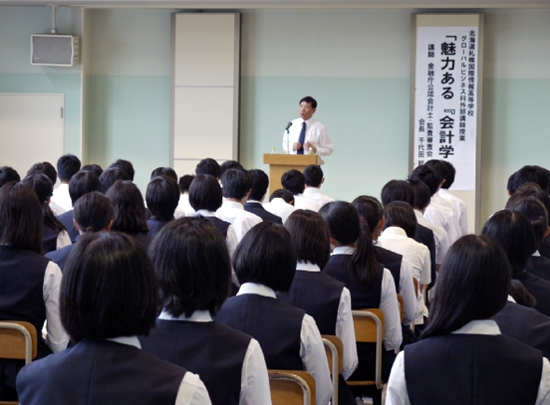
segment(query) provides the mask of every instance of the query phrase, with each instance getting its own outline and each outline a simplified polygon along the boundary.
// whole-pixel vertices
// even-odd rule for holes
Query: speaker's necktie
[[[305,120],[302,124],[302,126],[299,139],[299,143],[301,144],[301,148],[297,150],[297,154],[304,154],[304,147],[306,128],[306,123]]]

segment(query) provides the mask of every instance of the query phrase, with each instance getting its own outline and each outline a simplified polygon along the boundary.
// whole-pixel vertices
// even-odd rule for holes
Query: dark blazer
[[[264,221],[269,221],[277,224],[281,224],[283,223],[281,218],[269,212],[263,207],[261,203],[253,202],[247,202],[243,205],[245,210],[258,216]]]
[[[70,210],[58,216],[58,220],[65,226],[72,242],[75,242],[77,237],[79,236],[79,233],[74,226],[74,221],[73,223],[74,215],[74,210]]]
[[[537,256],[532,256],[527,266],[527,271],[545,280],[550,281],[550,261],[547,257],[541,256],[535,257]]]
[[[433,287],[436,281],[437,274],[436,271],[436,256],[435,241],[433,231],[428,228],[421,225],[417,223],[416,233],[413,239],[418,242],[423,244],[428,247],[430,253],[431,265],[431,281],[428,288]]]
[[[545,280],[531,273],[527,272],[523,272],[520,276],[516,277],[524,286],[528,292],[534,296],[536,300],[535,309],[544,314],[550,317],[550,281]]]
[[[61,249],[52,251],[43,256],[48,259],[49,259],[55,263],[59,266],[62,272],[63,272],[69,254],[75,246],[73,242],[73,244],[66,246]]]

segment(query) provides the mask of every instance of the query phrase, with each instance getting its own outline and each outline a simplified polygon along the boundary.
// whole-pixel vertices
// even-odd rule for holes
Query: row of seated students
[[[472,252],[466,246],[477,242],[486,247],[486,239],[461,239],[461,205],[431,204],[446,181],[436,169],[442,164],[428,164],[415,169],[408,181],[390,181],[382,191],[383,207],[374,197],[360,196],[352,204],[327,198],[318,190],[324,179],[319,165],[285,173],[281,181],[285,189],[274,193],[269,204],[261,205],[270,182],[261,170],[246,171],[235,162],[221,176],[221,188],[210,158],[199,163],[196,176],[183,176],[179,188],[172,168],[155,169],[144,201],[122,160],[98,175],[97,166],[75,171],[66,185],[75,211],[68,211],[74,228],[78,242],[41,256],[53,182],[43,169],[36,169],[23,180],[5,181],[7,168],[0,169],[0,210],[2,273],[6,285],[14,285],[14,294],[7,294],[0,310],[1,318],[30,320],[39,331],[47,317],[47,340],[39,344],[39,357],[65,349],[70,334],[74,347],[29,366],[18,377],[18,390],[23,403],[86,402],[84,390],[123,371],[105,366],[127,349],[110,350],[123,344],[140,347],[135,334],[146,351],[200,375],[206,389],[195,375],[153,360],[139,350],[139,362],[120,365],[132,376],[148,364],[160,370],[150,386],[133,377],[137,398],[164,398],[161,403],[270,403],[266,368],[306,369],[317,381],[317,403],[327,404],[332,396],[329,372],[320,334],[336,334],[344,343],[344,369],[340,380],[374,378],[374,347],[355,344],[351,309],[379,307],[385,315],[383,377],[387,379],[398,347],[418,340],[410,326],[414,324],[418,333],[428,317],[429,321],[421,340],[460,329],[476,318],[471,313],[458,315],[459,320],[434,333],[423,295],[438,273]],[[506,211],[493,215],[481,233],[499,245],[509,260],[513,280],[504,290],[510,297],[492,314],[503,333],[549,354],[550,323],[544,311],[545,281],[526,271],[530,257],[548,237],[547,190],[528,182],[512,194]],[[429,400],[416,371],[409,373],[402,363],[414,345],[407,345],[394,370],[402,387],[387,399],[393,403],[447,403],[444,391]],[[152,267],[159,285],[160,298],[144,291],[142,286],[122,286],[123,280],[135,279],[134,267]],[[3,396],[14,396],[14,377],[22,364],[4,361]],[[437,301],[444,289],[438,281],[431,310],[436,323],[440,312],[450,317],[450,312],[471,311],[467,305],[438,310]],[[429,206],[441,222],[422,234],[419,219]],[[160,302],[162,311],[151,334],[146,301]],[[340,403],[355,403],[354,396],[365,394],[340,383]],[[537,403],[544,403],[547,362],[539,375]],[[259,217],[271,203],[287,215]],[[93,354],[105,356],[106,364],[96,366],[83,360]],[[396,291],[404,297],[404,320],[400,320]],[[454,269],[469,274],[483,271],[475,258],[478,267]],[[20,306],[21,291],[33,296],[30,302]],[[94,276],[94,266],[114,269]],[[454,251],[448,247],[456,236],[462,241]],[[57,367],[50,380],[36,378]],[[79,372],[66,376],[66,367],[81,367]],[[79,278],[83,268],[89,268],[89,279]],[[225,301],[230,284],[236,296]],[[122,383],[119,391],[122,399],[129,388]],[[369,391],[377,404],[381,393]],[[17,268],[30,269],[28,274],[16,273]],[[190,205],[193,212],[180,205],[182,201]],[[159,379],[166,382],[155,392]],[[61,312],[57,311],[59,287]],[[307,202],[306,194],[318,198]],[[120,232],[108,237],[109,229]],[[202,218],[173,218],[195,215]],[[429,184],[437,184],[433,194]],[[416,291],[412,279],[419,281]],[[147,248],[152,264],[144,253]],[[141,275],[150,283],[150,275]]]

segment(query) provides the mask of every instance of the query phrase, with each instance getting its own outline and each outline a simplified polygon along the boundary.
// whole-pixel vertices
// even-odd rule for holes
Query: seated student
[[[151,180],[156,177],[161,176],[166,176],[171,178],[177,183],[178,179],[177,174],[173,168],[169,167],[158,167],[152,171],[150,177]]]
[[[294,197],[290,191],[283,189],[277,189],[270,195],[269,202],[263,205],[266,210],[271,213],[281,218],[283,223],[284,223],[293,212],[298,209],[294,206]]]
[[[298,209],[308,209],[313,211],[318,212],[321,207],[321,205],[313,200],[305,197],[303,194],[305,189],[305,181],[304,176],[299,170],[291,169],[283,174],[281,178],[281,183],[284,189],[288,190],[293,193],[294,199],[294,206]]]
[[[16,170],[8,166],[3,166],[1,167],[0,168],[0,187],[9,182],[14,181],[18,182],[22,180],[21,179],[20,176]]]
[[[174,214],[176,219],[180,218],[184,216],[195,216],[195,211],[192,207],[189,201],[189,189],[191,184],[195,177],[196,176],[190,175],[185,175],[179,178],[178,187],[179,185],[180,195],[178,205]]]
[[[208,390],[213,404],[271,404],[267,367],[259,343],[248,335],[213,321],[212,318],[227,296],[231,271],[230,260],[224,240],[214,226],[206,218],[182,218],[167,225],[159,233],[148,250],[160,285],[160,297],[163,309],[156,323],[156,327],[149,336],[140,338],[143,349],[163,360],[169,361],[200,375]]]
[[[442,165],[440,168],[444,182],[438,193],[439,196],[454,204],[458,209],[459,217],[458,217],[461,230],[463,235],[468,234],[467,204],[461,199],[450,192],[449,189],[454,182],[456,171],[455,167],[449,162],[445,160],[438,160]]]
[[[27,172],[27,176],[32,174],[41,173],[45,174],[51,180],[54,187],[57,181],[58,175],[56,170],[52,164],[46,161],[44,162],[35,163]],[[54,202],[50,200],[50,207],[55,216],[59,216],[65,212],[63,208]],[[15,181],[21,181],[20,180]]]
[[[493,214],[485,224],[481,232],[482,235],[487,236],[499,243],[504,250],[509,260],[513,279],[520,281],[521,285],[536,299],[535,308],[544,314],[550,316],[550,282],[542,279],[535,275],[525,271],[529,258],[536,250],[536,237],[532,225],[524,215],[516,211],[505,209]],[[511,292],[512,297],[520,304],[522,301],[522,290],[518,292]]]
[[[72,207],[72,203],[70,197],[68,188],[70,180],[74,174],[75,174],[81,169],[81,163],[78,157],[71,154],[67,154],[60,157],[57,162],[57,172],[61,183],[58,188],[55,189],[51,198],[53,202],[62,208],[65,212],[70,210]]]
[[[103,170],[101,166],[97,164],[89,164],[81,167],[81,171],[87,171],[94,172],[98,178],[100,177],[103,172]]]
[[[221,175],[221,168],[219,164],[215,159],[211,158],[205,158],[200,161],[196,166],[195,171],[195,175],[199,175],[202,174],[206,175],[210,175],[219,180]]]
[[[220,166],[219,180],[222,176],[227,170],[232,169],[239,169],[244,170],[244,167],[238,162],[234,160],[228,160],[223,162]],[[207,173],[209,174],[211,174],[212,173]],[[207,174],[206,173],[202,173],[205,174]]]
[[[285,227],[290,232],[292,243],[296,248],[298,261],[294,278],[288,292],[277,292],[277,298],[304,310],[313,317],[322,335],[335,335],[342,340],[344,350],[343,357],[343,370],[340,377],[339,392],[339,404],[356,404],[355,399],[347,387],[345,382],[356,369],[358,362],[354,327],[352,315],[350,291],[340,282],[321,272],[330,258],[330,237],[327,225],[319,214],[308,210],[297,210],[286,220]]]
[[[136,185],[130,181],[123,181],[117,180],[109,189],[106,196],[111,202],[113,206],[115,215],[112,230],[126,233],[138,241],[142,247],[147,248],[152,241],[152,237],[147,234],[149,230],[147,225],[146,212],[142,195]]]
[[[147,206],[151,212],[151,216],[147,221],[147,225],[150,229],[148,235],[154,237],[166,224],[174,219],[174,213],[179,201],[180,194],[178,184],[172,177],[164,176],[157,176],[152,179],[147,186],[146,197]]]
[[[69,183],[69,192],[73,208],[80,197],[87,193],[100,190],[100,183],[96,173],[81,170],[72,177]],[[74,242],[79,235],[78,231],[74,225],[73,209],[71,209],[58,217],[59,221],[64,225],[68,232],[72,242]]]
[[[45,174],[38,173],[24,178],[22,182],[32,188],[37,195],[42,206],[44,226],[43,243],[43,253],[47,253],[67,246],[72,243],[69,235],[66,229],[63,225],[53,213],[49,206],[50,198],[53,191],[53,185],[51,181]]]
[[[512,174],[508,179],[507,186],[508,195],[510,196],[516,192],[520,186],[526,183],[534,183],[540,186],[543,191],[548,192],[549,182],[548,171],[542,167],[530,165],[525,165],[520,169]]]
[[[119,168],[123,170],[130,176],[129,180],[133,182],[134,181],[135,171],[133,164],[130,161],[122,159],[118,159],[108,167],[111,168]]]
[[[252,188],[244,207],[245,210],[259,216],[264,221],[268,221],[280,224],[282,224],[282,219],[278,216],[272,214],[264,208],[262,204],[268,189],[269,183],[269,179],[266,173],[258,169],[249,170],[252,180]]]
[[[73,220],[74,226],[78,231],[80,235],[75,239],[78,240],[82,234],[89,232],[110,231],[114,218],[114,210],[109,199],[97,191],[93,191],[84,195],[75,202],[74,209],[74,218]],[[75,246],[74,243],[61,249],[47,253],[45,257],[51,260],[59,266],[62,272],[66,263],[69,254]]]
[[[119,180],[124,181],[131,181],[130,175],[125,171],[119,167],[110,167],[101,174],[99,178],[100,184],[100,192],[106,196],[107,192],[114,183]]]
[[[216,216],[221,219],[232,224],[237,236],[239,242],[251,228],[262,221],[260,217],[244,210],[244,205],[251,191],[252,185],[252,179],[248,171],[241,169],[229,169],[222,174],[221,181],[223,188],[222,193],[225,198],[221,206],[216,212]]]
[[[130,237],[120,233],[97,232],[84,234],[76,244],[66,265],[60,293],[60,307],[62,323],[76,345],[62,352],[31,363],[22,369],[17,378],[17,389],[21,403],[28,404],[120,403],[143,404],[211,404],[203,383],[197,375],[188,372],[183,368],[159,359],[141,349],[137,335],[147,335],[154,324],[157,313],[158,297],[158,286],[152,265],[144,249]]]
[[[550,393],[550,365],[540,352],[501,334],[493,318],[504,306],[510,285],[510,276],[506,256],[497,243],[484,236],[466,235],[452,245],[442,266],[432,306],[430,321],[419,342],[406,346],[396,359],[388,382],[386,404],[391,405],[422,404],[547,404]]]
[[[66,349],[69,339],[60,322],[58,296],[62,275],[58,266],[42,256],[42,238],[44,223],[41,205],[35,192],[27,185],[21,182],[11,181],[0,187],[0,285],[2,291],[0,295],[0,320],[18,320],[30,322],[37,329],[38,341],[38,358],[44,357],[51,353]],[[0,401],[17,400],[15,388],[15,376],[19,369],[24,365],[24,361],[14,360],[0,360]],[[41,332],[47,318],[47,335],[45,341]]]
[[[320,192],[320,188],[324,181],[324,174],[320,165],[309,165],[304,169],[303,174],[304,176],[305,188],[303,192],[303,196],[312,200],[316,202],[322,206],[329,202],[335,201],[334,199]]]
[[[316,403],[325,405],[330,402],[332,395],[332,386],[330,378],[327,359],[321,336],[313,318],[303,311],[277,299],[275,291],[289,291],[296,269],[296,255],[288,231],[281,226],[268,222],[262,222],[252,228],[238,245],[233,258],[232,263],[241,284],[238,294],[225,301],[217,315],[216,320],[223,324],[241,331],[257,339],[262,348],[268,369],[279,369],[304,370],[312,374],[316,382]]]
[[[334,248],[331,256],[323,272],[341,282],[350,290],[352,309],[378,308],[383,312],[385,320],[384,329],[384,350],[382,350],[382,379],[387,380],[395,355],[394,350],[400,346],[402,341],[402,334],[398,300],[394,281],[391,273],[376,261],[371,236],[361,229],[359,213],[352,204],[342,201],[337,201],[326,204],[322,207],[319,214],[323,217],[328,226],[331,244]],[[376,358],[375,345],[367,343],[357,343],[359,362],[358,367],[348,380],[373,380],[375,376],[375,362]],[[375,404],[380,403],[381,399],[381,391],[375,390],[369,393],[373,398]],[[364,387],[352,387],[353,394],[360,395],[368,392]]]

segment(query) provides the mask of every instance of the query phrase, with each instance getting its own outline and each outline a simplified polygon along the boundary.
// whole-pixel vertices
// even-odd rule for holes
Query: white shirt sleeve
[[[178,390],[175,403],[177,405],[210,405],[211,401],[206,388],[198,375],[190,372],[186,372]]]
[[[332,154],[333,150],[333,144],[328,134],[327,128],[323,126],[319,131],[318,141],[318,145],[315,145],[317,149],[316,155],[323,156],[328,156]]]
[[[58,235],[56,245],[56,249],[58,250],[64,247],[68,246],[72,244],[72,242],[69,235],[67,231],[61,231]]]
[[[382,281],[380,306],[379,309],[384,313],[384,346],[386,350],[392,350],[400,347],[402,340],[402,333],[399,308],[395,286],[393,277],[388,269],[384,268],[384,270]]]
[[[403,297],[404,305],[404,314],[403,325],[409,325],[416,319],[418,310],[418,303],[414,287],[413,277],[405,258],[403,258],[401,264],[399,288],[400,286],[399,294]]]
[[[550,404],[550,364],[547,358],[543,357],[543,362],[541,380],[539,387],[537,398],[535,405]]]
[[[319,331],[314,320],[311,316],[306,314],[303,318],[301,332],[301,340],[300,355],[305,371],[309,372],[315,380],[316,384],[316,405],[325,405],[329,404],[332,398],[332,385],[326,353],[322,339]]]
[[[336,326],[336,336],[340,338],[343,344],[343,367],[342,376],[346,381],[358,366],[358,359],[354,325],[352,314],[350,293],[348,289],[344,287],[340,298]]]
[[[418,253],[421,254],[421,265],[422,267],[420,273],[420,278],[419,283],[423,285],[428,285],[431,281],[431,261],[429,249],[424,245],[422,245],[421,252]]]
[[[406,385],[404,363],[404,351],[401,351],[397,356],[393,364],[388,382],[386,396],[386,405],[409,405],[410,403]]]
[[[61,270],[58,265],[50,261],[46,268],[44,279],[43,294],[46,310],[46,317],[47,321],[46,326],[47,334],[46,343],[50,350],[55,353],[65,349],[69,341],[69,337],[61,323],[59,311],[59,293],[62,276]]]
[[[449,249],[449,241],[448,237],[446,233],[442,233],[440,237],[439,244],[439,249],[436,255],[436,264],[442,264],[443,261]],[[435,236],[435,231],[434,234]]]
[[[246,352],[241,375],[241,390],[239,400],[239,405],[253,405],[262,404],[271,405],[271,398],[268,372],[263,353],[259,344],[255,339],[251,339],[250,343]]]
[[[233,226],[229,225],[226,236],[226,243],[228,250],[230,258],[232,258],[234,252],[238,244],[238,240],[237,235]]]

